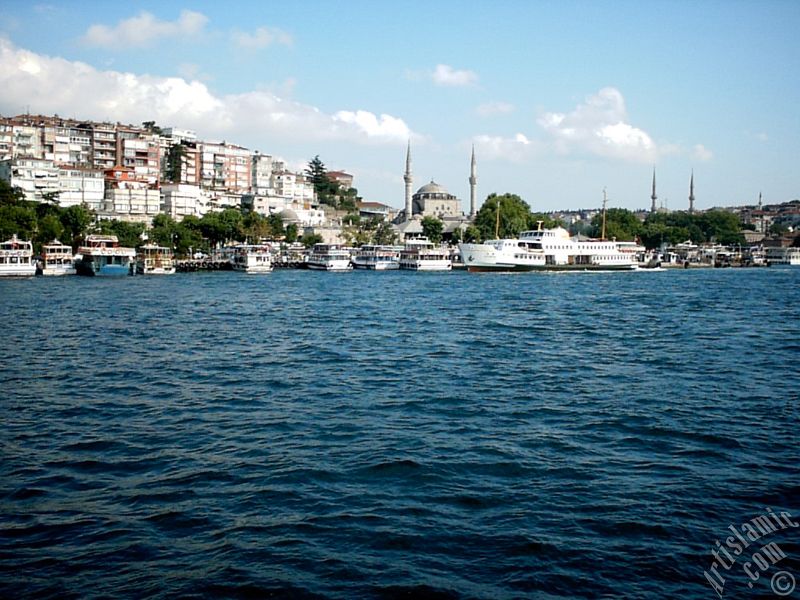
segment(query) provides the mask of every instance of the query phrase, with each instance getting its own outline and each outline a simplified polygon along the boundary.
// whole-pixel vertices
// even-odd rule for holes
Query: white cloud
[[[497,102],[490,102],[479,105],[476,109],[476,113],[482,117],[486,117],[498,114],[507,114],[514,111],[514,106],[508,103],[499,101]]]
[[[528,139],[528,137],[521,133],[517,133],[512,137],[481,135],[475,136],[473,140],[477,153],[483,158],[490,160],[503,160],[518,163],[522,163],[538,150],[538,145]]]
[[[628,123],[628,117],[623,96],[618,90],[612,87],[607,87],[588,97],[570,113],[543,113],[537,122],[552,139],[558,152],[565,154],[584,152],[601,156],[648,163],[653,162],[659,154],[657,146],[651,137],[643,130]]]
[[[176,21],[164,21],[158,19],[150,13],[143,11],[136,16],[121,21],[114,27],[99,24],[91,25],[87,31],[81,39],[86,45],[110,48],[143,47],[160,38],[172,38],[196,35],[202,32],[209,19],[201,13],[189,10],[183,10]]]
[[[300,141],[307,140],[342,140],[366,143],[404,143],[413,135],[403,119],[386,114],[376,115],[365,110],[340,111],[333,115],[323,113],[314,107],[282,98],[269,91],[259,90],[223,96],[215,95],[203,82],[176,77],[167,78],[97,69],[86,64],[38,54],[16,47],[7,39],[0,37],[0,114],[14,114],[27,105],[34,112],[80,118],[137,123],[154,119],[159,125],[194,129],[206,139],[251,140],[255,139]]]
[[[709,161],[713,158],[713,153],[701,144],[696,144],[692,150],[692,157],[696,159],[704,162]]]
[[[258,27],[253,34],[239,31],[232,32],[232,37],[234,41],[238,46],[249,49],[260,49],[277,44],[289,46],[294,42],[291,35],[277,28]]]
[[[443,64],[439,64],[431,74],[432,80],[438,85],[443,86],[462,87],[476,84],[478,80],[477,74],[468,70],[457,70],[450,66]]]

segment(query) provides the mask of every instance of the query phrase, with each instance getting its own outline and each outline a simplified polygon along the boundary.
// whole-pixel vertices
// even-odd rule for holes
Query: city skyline
[[[468,213],[471,148],[476,148],[478,206],[489,193],[517,193],[538,212],[598,207],[606,187],[610,206],[648,209],[654,168],[657,174],[659,206],[687,210],[692,179],[696,210],[728,205],[783,202],[799,197],[796,163],[800,142],[800,86],[790,74],[800,55],[792,29],[800,19],[800,3],[698,2],[523,4],[503,2],[484,7],[466,7],[453,2],[407,2],[376,8],[366,3],[306,3],[274,10],[255,3],[237,3],[227,8],[200,1],[189,8],[145,2],[133,7],[90,2],[73,5],[26,4],[10,1],[0,33],[0,113],[7,117],[25,112],[135,123],[154,119],[160,126],[194,129],[203,140],[224,140],[277,156],[299,171],[317,154],[329,169],[347,170],[365,200],[403,207],[405,154],[409,140],[414,151],[414,190],[434,179],[462,200],[462,208]]]

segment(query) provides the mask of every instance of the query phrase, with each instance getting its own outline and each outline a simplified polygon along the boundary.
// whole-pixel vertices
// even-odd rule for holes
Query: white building
[[[198,186],[185,184],[164,184],[161,189],[163,204],[163,211],[172,218],[177,221],[181,221],[185,216],[192,215],[200,218],[207,212],[209,199],[207,194]]]
[[[51,160],[31,158],[15,158],[3,160],[0,164],[0,178],[4,179],[13,187],[19,187],[25,193],[25,199],[29,201],[40,202],[45,199],[45,194],[52,194],[60,192],[59,175],[58,169]]]
[[[101,210],[104,202],[104,172],[97,169],[84,168],[67,165],[59,165],[58,170],[59,190],[59,205],[63,208],[76,205],[85,204],[90,210]]]

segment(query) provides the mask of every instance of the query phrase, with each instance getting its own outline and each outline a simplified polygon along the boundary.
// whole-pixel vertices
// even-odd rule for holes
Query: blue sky
[[[648,208],[652,170],[656,167],[659,199],[672,209],[685,209],[692,168],[698,208],[754,203],[761,191],[767,203],[800,198],[800,36],[800,1],[508,2],[232,2],[154,3],[71,2],[40,4],[4,0],[0,37],[0,114],[7,116],[26,112],[135,123],[153,119],[160,125],[195,129],[201,138],[229,141],[281,157],[298,170],[317,153],[329,168],[349,171],[364,199],[402,207],[405,148],[411,139],[415,189],[433,178],[467,203],[470,150],[476,146],[479,201],[491,193],[517,193],[537,211],[599,206],[605,187],[612,207]]]

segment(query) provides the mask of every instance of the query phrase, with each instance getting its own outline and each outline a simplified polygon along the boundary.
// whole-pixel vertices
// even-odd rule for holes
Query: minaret
[[[652,188],[651,201],[652,201],[651,206],[651,213],[655,213],[657,210],[656,199],[657,201],[656,188],[656,182],[655,169],[654,167],[653,174]]]
[[[410,139],[408,143],[406,162],[406,168],[404,176],[405,186],[405,220],[408,221],[412,218],[412,185],[413,181],[411,165],[411,160]]]
[[[694,193],[693,174],[693,170],[692,170],[690,182],[689,205],[689,213],[692,214],[694,213],[694,204],[695,198]]]
[[[760,191],[759,196],[758,209],[760,212],[763,208],[762,199],[762,194]]]
[[[474,220],[477,211],[476,206],[476,186],[477,182],[476,165],[475,153],[473,144],[472,150],[470,176],[469,178],[470,190],[470,219]]]

